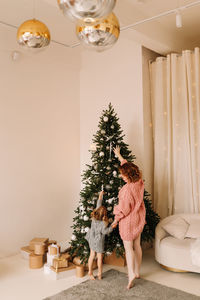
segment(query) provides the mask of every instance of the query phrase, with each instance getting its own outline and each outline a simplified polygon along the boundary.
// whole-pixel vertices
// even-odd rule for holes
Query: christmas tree
[[[105,192],[102,205],[104,205],[107,209],[109,221],[111,224],[114,219],[113,210],[114,206],[118,204],[118,190],[126,183],[120,178],[118,170],[120,163],[112,150],[113,147],[119,146],[122,156],[130,162],[134,161],[135,157],[128,148],[128,145],[123,140],[124,135],[120,125],[118,122],[119,120],[111,104],[110,103],[108,109],[103,111],[98,127],[98,132],[94,135],[91,153],[92,165],[86,165],[87,169],[83,172],[82,179],[84,186],[80,193],[80,200],[79,205],[75,211],[75,216],[73,220],[73,232],[70,243],[71,247],[71,255],[79,256],[82,262],[87,262],[90,251],[88,243],[85,236],[89,229],[91,224],[90,214],[96,207],[99,192],[103,189]],[[161,218],[153,211],[151,200],[149,199],[149,195],[145,190],[144,195],[144,201],[146,209],[146,222],[142,235],[142,241],[152,241],[155,235],[155,228]],[[123,242],[120,237],[118,227],[108,236],[106,236],[105,245],[105,252],[108,256],[115,250],[118,256],[124,254]]]

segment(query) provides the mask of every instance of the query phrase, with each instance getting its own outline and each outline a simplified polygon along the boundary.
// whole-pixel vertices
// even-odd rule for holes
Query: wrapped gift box
[[[115,251],[112,251],[114,252],[110,255],[104,257],[104,263],[107,264],[116,266],[120,266],[122,267],[126,266],[126,262],[125,257],[117,257]]]
[[[62,268],[66,268],[70,265],[69,264],[68,260],[61,256],[62,257],[54,258],[53,261],[53,266],[55,269]]]
[[[36,255],[32,253],[32,254],[29,255],[29,267],[32,269],[38,269],[43,267],[44,261],[43,255]]]
[[[60,251],[60,246],[56,244],[50,244],[52,245],[48,246],[48,254],[51,255],[58,255],[59,257]]]
[[[36,243],[34,245],[34,254],[39,255],[44,255],[47,250],[47,248],[46,244],[38,243],[40,244]]]
[[[44,245],[48,246],[48,243],[49,239],[47,238],[34,238],[29,242],[29,246],[30,250],[34,250],[35,243],[36,244]]]
[[[84,266],[85,270],[88,270],[88,264],[82,264],[80,258],[81,257],[76,257],[73,259],[73,263],[77,266]],[[97,261],[95,258],[93,262],[93,268],[92,266],[93,270],[97,268]]]
[[[71,269],[75,269],[76,266],[72,263],[69,262],[69,263],[68,267],[65,267],[56,269],[55,267],[51,266],[50,269],[55,272],[58,273],[59,273],[71,270]]]

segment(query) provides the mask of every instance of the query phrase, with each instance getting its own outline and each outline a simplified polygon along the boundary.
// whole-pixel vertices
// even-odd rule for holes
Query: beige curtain
[[[154,198],[155,208],[162,218],[172,214],[181,213],[200,213],[200,57],[200,53],[199,48],[195,48],[195,51],[183,51],[181,55],[171,54],[164,58],[160,57],[150,64],[151,90],[152,119],[153,127],[154,151]]]

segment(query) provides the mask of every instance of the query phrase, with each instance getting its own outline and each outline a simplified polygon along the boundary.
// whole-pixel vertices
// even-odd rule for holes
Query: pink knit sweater
[[[146,212],[144,203],[143,199],[144,189],[144,184],[141,178],[140,180],[134,183],[133,182],[125,184],[121,189],[118,196],[119,198],[119,204],[114,207],[115,220],[119,222],[119,228],[121,239],[127,241],[131,241],[137,238],[139,234],[143,231],[144,226],[146,222],[145,221]],[[125,159],[122,164],[126,163]]]

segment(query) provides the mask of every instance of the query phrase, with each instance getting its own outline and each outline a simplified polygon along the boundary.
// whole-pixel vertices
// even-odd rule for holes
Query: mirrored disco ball
[[[97,51],[103,51],[110,48],[115,44],[119,37],[120,32],[120,28],[118,20],[114,13],[111,13],[108,17],[97,24],[84,24],[80,21],[76,28],[76,33],[78,38],[81,42],[81,44],[89,49],[91,49]]]
[[[35,19],[30,20],[24,22],[24,23],[19,26],[17,33],[17,41],[20,45],[25,46],[28,48],[39,48],[46,47],[50,42],[50,33],[46,25],[40,21]]]
[[[99,19],[103,17],[105,17],[109,15],[113,9],[116,3],[116,0],[57,0],[60,8],[62,10],[65,15],[69,16],[73,19],[82,19],[85,23],[89,23],[95,20],[90,20],[93,19]]]

